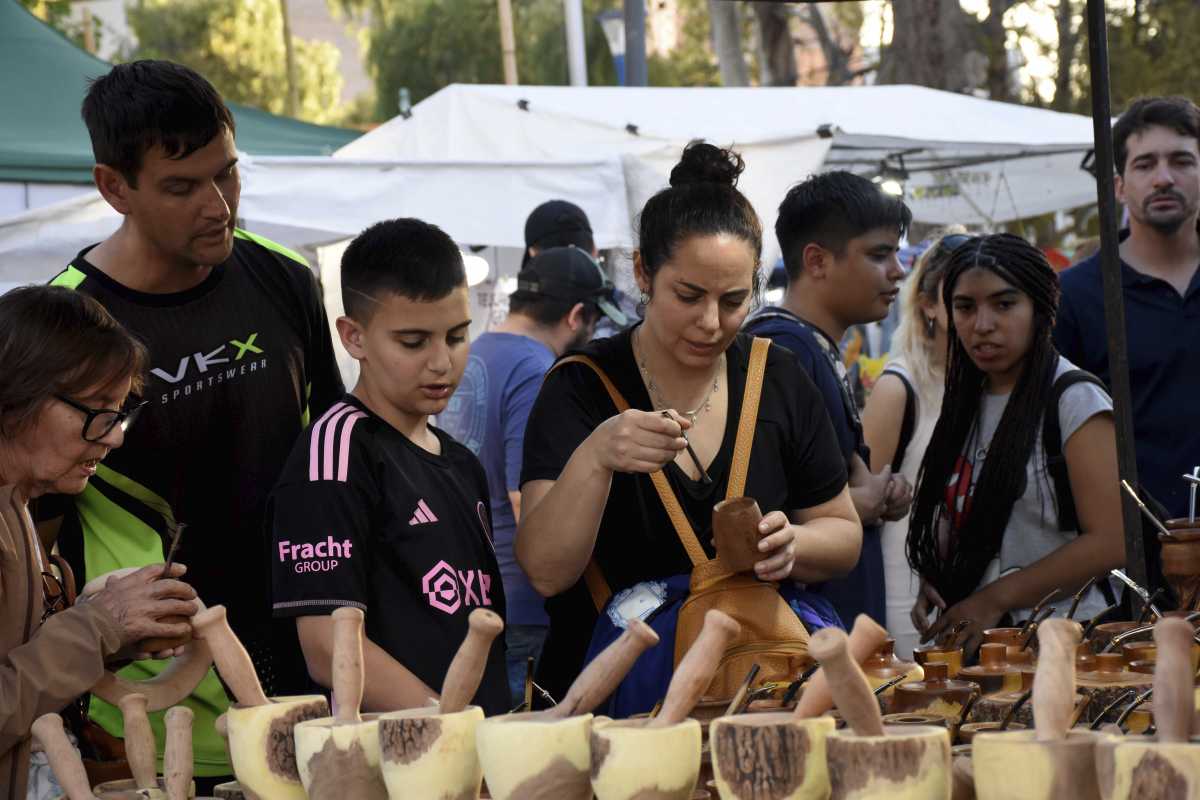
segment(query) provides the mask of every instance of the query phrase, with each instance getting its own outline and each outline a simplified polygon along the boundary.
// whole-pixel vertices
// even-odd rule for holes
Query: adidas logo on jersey
[[[413,516],[409,521],[409,526],[438,522],[438,519],[422,498],[420,499],[414,512]]]

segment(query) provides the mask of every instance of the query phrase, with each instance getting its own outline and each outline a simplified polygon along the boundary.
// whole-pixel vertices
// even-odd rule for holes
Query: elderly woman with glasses
[[[74,595],[70,570],[62,567],[33,526],[26,505],[43,494],[80,494],[106,454],[119,445],[142,403],[132,398],[146,365],[146,351],[95,300],[63,288],[24,287],[0,296],[0,492],[0,798],[25,798],[32,722],[45,713],[60,711],[102,678],[106,663],[135,654],[136,643],[153,637],[179,638],[187,633],[188,624],[162,621],[166,617],[191,616],[197,609],[194,590],[177,579],[186,570],[177,563],[164,576],[164,565],[151,566],[107,583],[105,588],[70,607],[65,601]]]

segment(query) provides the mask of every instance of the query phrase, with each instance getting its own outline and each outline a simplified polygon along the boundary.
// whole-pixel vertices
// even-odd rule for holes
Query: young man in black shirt
[[[96,155],[95,182],[102,195],[125,219],[107,240],[83,250],[53,282],[91,295],[149,347],[151,367],[144,390],[147,403],[123,446],[103,462],[84,494],[67,500],[58,542],[84,581],[117,568],[161,562],[176,524],[187,524],[177,557],[189,565],[189,580],[207,605],[225,604],[231,624],[247,646],[268,694],[293,693],[304,679],[294,630],[274,623],[270,616],[268,544],[263,522],[267,497],[292,446],[311,414],[320,416],[343,391],[316,282],[303,259],[286,248],[234,227],[240,190],[232,117],[216,91],[201,75],[181,66],[156,60],[120,65],[91,84],[82,109]],[[212,671],[186,702],[196,714],[194,745],[197,776],[224,776],[231,771],[213,723],[230,702]],[[93,697],[90,714],[111,735],[122,736],[121,713]],[[136,662],[121,673],[138,681],[161,671],[164,662]],[[151,716],[163,752],[161,713]]]
[[[821,391],[847,467],[852,498],[865,530],[860,561],[848,577],[827,582],[819,590],[831,601],[847,626],[861,613],[867,613],[882,625],[885,621],[885,591],[880,533],[882,521],[904,517],[913,494],[904,476],[891,474],[890,468],[872,474],[859,411],[849,380],[839,344],[850,326],[884,319],[898,292],[898,282],[903,275],[897,256],[899,242],[912,218],[902,199],[887,195],[868,179],[843,171],[835,171],[811,177],[791,188],[780,206],[776,229],[788,274],[788,290],[782,305],[762,308],[745,323],[744,331],[768,338],[790,350]]]
[[[342,344],[361,365],[359,383],[306,431],[294,448],[271,502],[275,616],[295,619],[310,675],[321,685],[331,686],[332,610],[346,605],[361,608],[366,616],[364,709],[379,711],[421,706],[437,695],[448,666],[466,634],[469,612],[480,606],[505,616],[503,586],[492,542],[488,484],[482,466],[468,448],[429,424],[429,416],[444,411],[463,374],[468,357],[469,299],[460,250],[442,230],[412,218],[378,223],[359,235],[343,255],[341,276],[346,315],[336,321]],[[493,646],[475,702],[489,715],[506,712],[509,704],[503,637]]]

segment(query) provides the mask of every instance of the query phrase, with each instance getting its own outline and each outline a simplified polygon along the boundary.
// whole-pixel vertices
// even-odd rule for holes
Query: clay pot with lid
[[[963,707],[980,689],[977,683],[960,680],[953,680],[948,677],[948,665],[942,662],[927,663],[924,669],[924,680],[904,683],[896,686],[891,701],[892,713],[926,714],[956,720],[961,716]]]
[[[984,630],[982,642],[986,644],[996,643],[1003,644],[1008,648],[1006,658],[1011,663],[1030,663],[1033,659],[1032,643],[1034,639],[1026,629],[1023,634],[1021,627],[1003,627]]]
[[[1113,637],[1127,632],[1141,626],[1137,623],[1132,621],[1119,621],[1099,624],[1091,631],[1088,641],[1094,652],[1101,653]]]
[[[964,655],[961,647],[949,645],[928,644],[913,649],[914,661],[924,669],[930,663],[940,662],[947,664],[947,674],[950,679],[955,679],[962,667]]]
[[[1006,644],[993,642],[981,645],[979,653],[979,663],[973,666],[965,667],[959,672],[959,680],[968,681],[978,684],[983,695],[1003,691],[1016,691],[1020,689],[1022,680],[1019,667],[1009,664],[1006,657],[1008,648]]]
[[[861,664],[861,668],[873,690],[899,676],[907,676],[910,681],[921,681],[924,677],[924,671],[918,663],[902,661],[894,652],[895,640],[889,637],[878,649]],[[882,693],[881,698],[891,697],[895,690],[895,686]]]

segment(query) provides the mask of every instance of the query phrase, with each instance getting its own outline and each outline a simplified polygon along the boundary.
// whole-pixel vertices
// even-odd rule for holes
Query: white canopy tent
[[[843,168],[868,175],[900,178],[917,221],[938,224],[954,222],[984,226],[1094,203],[1094,181],[1079,165],[1093,144],[1090,118],[912,86],[757,88],[656,88],[451,85],[414,107],[410,118],[397,117],[339,150],[335,158],[462,160],[492,162],[574,159],[614,152],[632,158],[649,172],[633,182],[629,205],[639,209],[642,192],[663,186],[683,144],[696,137],[738,148],[748,164],[742,186],[769,228],[786,186],[819,169]]]
[[[814,88],[697,89],[451,85],[416,105],[408,118],[396,118],[343,147],[333,158],[243,157],[243,193],[239,214],[247,227],[301,249],[343,240],[379,219],[413,214],[440,225],[464,246],[489,246],[494,273],[506,274],[517,262],[499,249],[521,249],[525,216],[538,203],[555,196],[576,202],[588,212],[600,248],[633,246],[635,215],[649,195],[663,187],[684,143],[696,137],[738,148],[748,165],[740,184],[771,232],[777,205],[790,184],[820,169],[841,168],[902,181],[917,221],[987,225],[1094,202],[1094,180],[1078,166],[1093,140],[1089,118],[909,86]],[[53,274],[78,248],[102,238],[118,224],[116,214],[94,193],[0,221],[0,282],[40,281]],[[769,264],[778,253],[769,233],[764,254]]]

